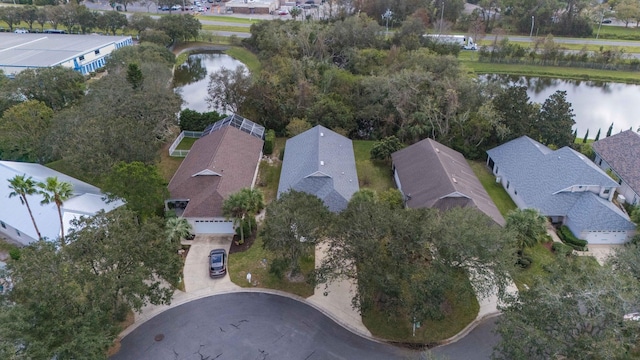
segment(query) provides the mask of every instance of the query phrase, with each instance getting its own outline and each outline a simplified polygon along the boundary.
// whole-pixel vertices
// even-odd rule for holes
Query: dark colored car
[[[224,276],[227,270],[226,267],[226,263],[227,257],[225,249],[215,249],[210,251],[209,258],[209,273],[212,278]]]
[[[609,19],[605,19],[601,22],[604,24],[611,24],[612,22],[613,21]]]

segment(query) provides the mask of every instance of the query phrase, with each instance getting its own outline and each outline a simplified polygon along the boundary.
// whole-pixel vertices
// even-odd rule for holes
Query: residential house
[[[233,220],[225,217],[222,210],[223,202],[232,194],[244,188],[254,188],[260,160],[262,154],[264,127],[256,124],[237,115],[232,115],[209,126],[194,144],[168,185],[170,199],[166,201],[167,207],[175,209],[177,214],[187,219],[192,226],[196,234],[234,234]]]
[[[505,221],[498,209],[478,179],[462,154],[432,139],[425,139],[392,154],[392,163],[395,183],[404,196],[406,206],[410,208],[436,208],[444,211],[454,207],[472,207],[480,210],[500,225],[504,225]]]
[[[99,188],[39,164],[8,161],[0,161],[0,236],[18,245],[27,245],[39,239],[27,208],[22,202],[19,196],[8,197],[12,191],[9,187],[9,180],[17,176],[31,177],[35,182],[43,182],[49,177],[57,177],[59,181],[70,183],[73,189],[73,196],[64,202],[61,209],[65,235],[72,228],[71,221],[84,216],[92,216],[101,210],[110,211],[122,205],[122,201],[107,202],[104,195]],[[42,237],[48,240],[56,240],[61,235],[60,221],[57,207],[54,203],[42,205],[43,196],[37,193],[26,197]]]
[[[554,223],[566,225],[578,238],[585,239],[591,244],[620,244],[629,240],[634,234],[635,226],[626,213],[612,202],[613,197],[618,184],[586,157],[568,147],[552,150],[525,135],[488,151],[487,164],[496,176],[496,181],[500,182],[519,208],[533,208],[538,210]]]
[[[300,191],[315,195],[323,201],[330,211],[339,212],[345,209],[352,195],[359,190],[359,187],[352,142],[351,140],[322,126],[319,125],[287,140],[278,190],[278,196],[290,190]]]
[[[618,200],[634,205],[640,204],[640,135],[632,130],[628,130],[618,134],[602,139],[593,143],[592,146],[595,153],[595,163],[601,168],[606,171],[610,170],[619,180],[618,196]]]

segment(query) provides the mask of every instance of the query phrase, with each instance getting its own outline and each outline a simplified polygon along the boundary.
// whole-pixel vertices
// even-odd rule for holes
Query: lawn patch
[[[160,159],[158,163],[157,162],[158,169],[161,175],[168,183],[171,179],[177,170],[184,159],[180,157],[173,157],[169,155],[169,148],[172,142],[167,142],[160,150],[159,157]]]
[[[251,73],[255,74],[259,73],[261,68],[261,64],[259,60],[255,54],[245,48],[236,46],[228,49],[225,53],[237,60],[243,63],[248,68]]]
[[[484,162],[478,161],[468,161],[469,164],[485,189],[503,216],[506,217],[509,212],[516,209],[516,205],[504,189],[501,184],[497,182],[490,170],[486,167]]]
[[[370,160],[370,153],[371,149],[375,143],[375,141],[360,140],[353,140],[354,155],[355,157],[357,173],[360,187],[374,190],[377,192],[381,192],[395,187],[392,180],[391,166],[388,161],[374,160]]]
[[[176,148],[176,150],[190,150],[193,145],[198,138],[188,137],[184,137]]]
[[[523,256],[526,256],[532,259],[532,263],[528,268],[524,269],[518,267],[514,267],[514,272],[512,273],[512,277],[519,290],[524,289],[524,286],[532,286],[534,282],[537,278],[548,276],[549,272],[545,269],[557,261],[556,257],[545,244],[538,244],[533,247],[524,249]]]
[[[380,311],[372,310],[364,312],[362,318],[364,324],[371,332],[375,336],[389,340],[404,343],[434,344],[438,342],[449,338],[457,334],[475,319],[479,311],[479,304],[469,281],[462,273],[459,280],[466,283],[466,291],[458,292],[447,292],[446,297],[446,302],[448,309],[443,319],[439,320],[428,320],[422,322],[420,328],[416,329],[415,337],[412,336],[412,324],[410,319],[398,319],[394,317],[389,317]]]
[[[274,255],[263,248],[261,238],[257,237],[252,247],[245,251],[229,255],[228,270],[232,282],[242,287],[258,287],[279,290],[298,295],[305,298],[314,294],[314,287],[306,282],[290,282],[285,277],[281,279],[268,272],[268,266],[274,260]],[[312,255],[300,259],[301,272],[307,276],[315,269],[315,257]],[[248,283],[246,277],[248,272],[252,274],[252,284]]]

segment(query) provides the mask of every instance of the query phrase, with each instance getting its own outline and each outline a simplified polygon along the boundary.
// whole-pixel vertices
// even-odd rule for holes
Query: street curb
[[[447,339],[441,341],[433,348],[436,348],[454,343],[465,337],[479,325],[483,322],[487,320],[501,315],[501,312],[498,311],[494,312],[488,313],[480,317],[478,317],[465,327],[465,328],[455,335]]]
[[[264,293],[288,298],[305,304],[315,309],[345,329],[356,335],[371,341],[379,343],[390,344],[389,342],[369,335],[364,333],[357,328],[339,318],[329,311],[315,304],[300,296],[277,290],[262,288],[245,288],[239,287],[235,289],[228,289],[217,291],[213,293],[203,292],[198,293],[198,291],[190,293],[184,298],[167,306],[157,307],[148,313],[143,315],[131,325],[119,333],[118,338],[121,340],[147,321],[164,312],[192,301],[208,297],[233,293]]]

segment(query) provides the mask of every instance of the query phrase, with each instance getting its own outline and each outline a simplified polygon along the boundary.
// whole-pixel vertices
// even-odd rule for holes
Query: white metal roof
[[[72,59],[107,46],[130,38],[130,36],[77,35],[65,34],[28,34],[0,33],[0,69],[4,70],[6,74],[14,73],[16,69],[48,67],[58,65]]]
[[[7,161],[0,161],[0,220],[32,238],[37,240],[37,235],[26,207],[18,197],[9,198],[10,191],[8,180],[17,175],[31,176],[35,182],[43,182],[48,177],[58,177],[59,181],[71,182],[74,195],[64,203],[62,208],[65,233],[71,228],[70,221],[83,215],[93,215],[100,210],[110,211],[122,205],[121,200],[109,203],[103,200],[103,195],[99,188],[38,164]],[[43,197],[37,193],[27,197],[31,209],[39,229],[43,237],[52,240],[56,239],[60,233],[59,216],[55,204],[41,205]],[[27,246],[28,241],[24,241],[21,237],[13,237]]]

